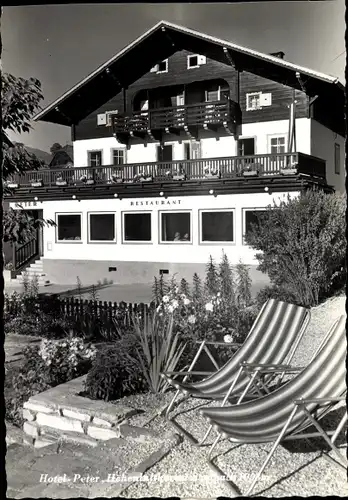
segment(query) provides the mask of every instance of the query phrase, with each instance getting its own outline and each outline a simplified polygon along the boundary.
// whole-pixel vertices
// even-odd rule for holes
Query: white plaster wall
[[[328,129],[313,119],[311,119],[311,154],[318,157],[326,160],[326,176],[328,184],[334,186],[335,190],[342,193],[345,192],[345,138]],[[335,143],[340,144],[340,174],[335,173],[334,153]]]
[[[75,141],[73,142],[74,162],[74,167],[81,167],[88,166],[88,151],[97,150],[102,150],[102,161],[103,165],[109,165],[113,163],[112,158],[112,149],[119,148],[126,149],[125,145],[118,142],[116,138],[112,137],[108,137],[106,138],[92,139]]]
[[[279,120],[259,123],[243,124],[241,137],[255,137],[255,154],[266,154],[270,153],[269,146],[269,136],[276,135],[284,135],[287,137],[289,124],[289,120]],[[112,164],[112,148],[125,148],[125,145],[121,144],[113,136],[108,138],[74,141],[74,162],[76,167],[80,167],[87,166],[88,160],[87,152],[91,150],[103,150],[103,164],[108,165]],[[237,154],[236,142],[233,136],[225,136],[218,139],[217,141],[215,137],[201,139],[201,158],[233,156]],[[134,163],[157,162],[157,147],[158,143],[148,143],[146,147],[142,144],[138,144],[132,145],[126,153],[126,159],[127,163]],[[296,119],[296,135],[297,151],[302,152],[307,154],[311,154],[310,120],[305,118]],[[180,143],[177,141],[166,141],[165,144],[173,144],[173,160],[180,160],[184,159],[184,141]]]
[[[212,196],[193,196],[163,199],[164,198],[81,200],[53,201],[37,203],[37,208],[42,208],[44,218],[56,220],[56,213],[82,213],[82,240],[74,242],[56,242],[56,228],[50,227],[44,229],[44,259],[75,259],[87,261],[99,260],[114,260],[147,262],[206,263],[210,255],[219,260],[223,248],[232,263],[237,263],[241,258],[244,263],[251,265],[257,263],[252,249],[242,243],[243,228],[242,219],[242,209],[247,208],[263,208],[273,204],[273,200],[285,197],[287,193],[279,193],[272,195],[265,193],[255,193],[251,194],[240,194]],[[234,209],[234,224],[235,244],[199,244],[199,209]],[[159,244],[159,214],[160,210],[191,210],[191,224],[192,244]],[[150,211],[152,215],[152,243],[128,243],[122,244],[122,211]],[[87,213],[95,211],[112,212],[116,213],[116,233],[117,241],[113,243],[87,243]],[[291,193],[292,198],[299,193]]]
[[[270,154],[269,145],[269,136],[281,135],[285,135],[287,140],[289,125],[289,120],[278,120],[276,121],[262,122],[258,123],[242,124],[242,133],[240,137],[255,137],[255,154]],[[310,136],[310,120],[306,118],[296,119],[296,144],[297,152],[301,152],[306,154],[310,154],[311,145]]]

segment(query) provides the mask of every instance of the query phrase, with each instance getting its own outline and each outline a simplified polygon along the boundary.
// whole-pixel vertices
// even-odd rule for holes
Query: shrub
[[[138,357],[137,348],[139,345],[137,338],[132,334],[128,334],[112,345],[107,345],[98,352],[92,367],[87,376],[85,387],[86,395],[93,399],[116,400],[128,395],[141,392],[147,389],[147,384]]]
[[[211,295],[215,295],[219,290],[219,279],[218,272],[216,268],[216,265],[212,257],[213,256],[210,256],[209,261],[206,267],[205,289],[207,293]]]
[[[260,216],[258,225],[253,225],[252,230],[246,237],[247,243],[253,248],[260,251],[256,256],[259,262],[259,269],[269,275],[272,285],[278,290],[284,290],[300,304],[306,306],[314,306],[331,294],[334,288],[346,278],[346,264],[345,260],[346,252],[345,223],[346,200],[345,195],[337,194],[329,194],[316,190],[310,190],[293,199],[288,195],[287,200],[276,203]]]

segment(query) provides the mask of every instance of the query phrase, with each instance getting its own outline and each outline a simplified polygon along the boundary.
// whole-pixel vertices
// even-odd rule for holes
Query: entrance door
[[[165,176],[165,172],[170,169],[170,162],[172,162],[173,158],[173,146],[171,145],[162,145],[157,146],[157,161],[159,162],[163,162],[163,164],[162,165],[158,165],[157,171],[159,176]]]
[[[255,155],[255,139],[253,138],[247,138],[243,139],[239,139],[238,142],[238,156],[251,156]]]

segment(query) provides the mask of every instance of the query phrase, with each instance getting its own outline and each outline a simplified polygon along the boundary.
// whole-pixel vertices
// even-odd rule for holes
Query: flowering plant
[[[76,377],[81,374],[86,373],[87,369],[91,362],[96,356],[96,350],[95,346],[89,344],[85,345],[82,339],[75,337],[70,337],[72,338],[55,341],[44,339],[41,342],[40,347],[38,352],[50,374],[50,378],[58,381],[61,383]]]

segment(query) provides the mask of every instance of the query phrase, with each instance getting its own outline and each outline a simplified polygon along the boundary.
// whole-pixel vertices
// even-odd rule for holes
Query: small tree
[[[211,255],[210,255],[208,263],[206,267],[205,289],[208,293],[212,295],[216,295],[218,293],[219,289],[219,277],[218,272],[216,268],[216,265]]]
[[[190,290],[189,284],[185,278],[182,278],[180,282],[180,285],[179,290],[180,294],[182,294],[186,295],[186,297],[190,298],[191,295]]]
[[[226,253],[222,250],[222,256],[221,261],[219,265],[219,273],[220,289],[222,298],[226,301],[232,305],[234,305],[235,301],[234,284],[234,280],[233,271]]]
[[[238,306],[243,308],[248,307],[251,303],[251,289],[252,281],[249,274],[249,270],[248,266],[243,263],[240,259],[236,267],[237,280],[236,293]]]
[[[297,302],[306,306],[313,306],[330,293],[335,282],[344,279],[346,272],[346,247],[345,228],[346,196],[339,194],[326,194],[322,191],[310,190],[293,199],[288,195],[287,200],[276,203],[259,217],[260,225],[252,225],[252,230],[246,237],[247,242],[253,249],[261,251],[256,256],[259,262],[259,270],[268,274],[273,285],[280,290],[285,290],[287,294],[293,296]]]
[[[195,302],[199,302],[202,298],[203,292],[203,288],[201,279],[197,273],[194,273],[193,277],[192,288],[192,298]]]

